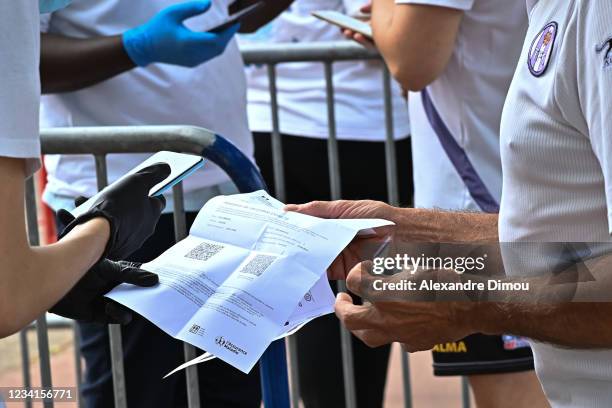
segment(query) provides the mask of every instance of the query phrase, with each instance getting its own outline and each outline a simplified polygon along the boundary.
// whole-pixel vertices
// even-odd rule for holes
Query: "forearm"
[[[373,2],[371,22],[375,43],[386,63],[392,75],[404,89],[418,90],[426,86],[434,77],[426,80],[424,73],[420,71],[420,67],[424,65],[424,60],[419,58],[412,44],[416,39],[412,38],[408,32],[411,28],[403,26],[398,23],[399,18],[396,13],[397,7],[394,0],[374,0]]]
[[[245,33],[252,33],[256,31],[261,27],[267,24],[288,8],[294,0],[266,0],[264,6],[255,13],[250,15],[241,22],[240,32]],[[260,0],[239,0],[230,5],[230,12],[234,13],[250,5],[255,3]]]
[[[586,303],[532,304],[510,303],[489,303],[475,304],[471,313],[476,321],[472,323],[475,332],[481,332],[487,334],[497,334],[510,333],[522,336],[538,341],[575,349],[608,349],[612,347],[612,303],[603,303],[590,302]]]
[[[529,282],[530,290],[524,293],[509,292],[500,295],[502,300],[494,304],[474,304],[475,312],[470,314],[476,316],[482,315],[482,319],[478,318],[482,331],[490,334],[511,333],[524,336],[536,340],[566,347],[583,349],[612,348],[612,267],[612,257],[607,248],[598,255],[598,244],[589,247],[596,254],[578,258],[571,262],[562,259],[555,262],[547,262],[548,269],[528,270],[523,271],[529,277],[506,277],[507,282]],[[540,258],[551,254],[564,253],[571,253],[574,244],[550,243],[543,245],[538,253]],[[563,269],[559,271],[559,265],[564,265]]]
[[[134,68],[134,64],[125,51],[123,45],[121,36],[99,37],[88,39],[77,39],[54,34],[42,33],[41,38],[41,59],[40,68],[42,88],[43,93],[55,93],[76,91],[99,83]]]
[[[3,187],[0,191],[0,248],[0,332],[0,338],[19,330],[56,303],[102,255],[110,235],[108,221],[97,218],[75,229],[58,243],[47,247],[33,248],[28,245],[24,208],[24,180],[25,172],[23,160],[0,157],[0,183]]]
[[[93,266],[101,257],[109,237],[109,226],[107,221],[101,218],[97,218],[82,225],[78,226],[59,242],[52,245],[32,248],[24,245],[17,249],[3,269],[3,288],[0,303],[0,338],[9,335],[25,326],[54,305],[70,290],[89,268]]]
[[[400,44],[395,42],[397,28],[393,26],[394,19],[393,16],[395,8],[395,0],[373,0],[372,5],[372,9],[371,22],[375,43],[381,54],[390,68],[402,62],[399,56]]]
[[[394,0],[373,0],[371,23],[375,42],[391,73],[404,89],[418,91],[424,88],[440,76],[446,67],[453,53],[456,37],[463,13],[459,10],[436,6],[409,4],[396,4]]]
[[[497,244],[499,240],[498,235],[498,214],[493,214],[458,212],[447,212],[438,210],[420,209],[396,208],[394,215],[394,221],[397,225],[397,236],[414,242],[427,243],[470,243]]]

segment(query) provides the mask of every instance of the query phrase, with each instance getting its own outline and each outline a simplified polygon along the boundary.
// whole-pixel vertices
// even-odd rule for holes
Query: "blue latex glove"
[[[223,53],[228,43],[239,28],[239,23],[218,33],[206,32],[194,32],[184,26],[183,22],[188,18],[205,13],[211,6],[210,0],[201,1],[190,1],[173,5],[160,11],[149,21],[143,25],[129,30],[123,34],[123,44],[127,53],[136,65],[145,66],[151,63],[165,63],[189,67],[194,67],[214,58]]]

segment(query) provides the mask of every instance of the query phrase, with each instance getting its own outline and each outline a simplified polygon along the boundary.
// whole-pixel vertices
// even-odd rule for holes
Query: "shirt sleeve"
[[[609,231],[612,235],[612,63],[612,3],[608,0],[583,1],[579,7],[576,27],[577,35],[576,71],[580,105],[593,151],[597,158],[603,172],[608,218]]]
[[[406,4],[427,5],[443,7],[451,8],[466,11],[471,10],[474,4],[475,0],[396,0],[396,4]]]
[[[40,36],[39,25],[38,4],[37,0],[20,0],[18,1],[0,1],[0,79],[0,156],[27,159],[27,175],[29,176],[40,167],[39,115],[40,83],[38,70],[39,64],[39,40]]]

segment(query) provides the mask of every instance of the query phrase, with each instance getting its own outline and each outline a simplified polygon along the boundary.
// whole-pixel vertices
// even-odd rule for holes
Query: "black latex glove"
[[[77,283],[50,311],[55,314],[76,320],[109,324],[128,324],[132,318],[132,312],[128,309],[113,300],[104,297],[104,295],[121,283],[126,283],[142,287],[149,287],[157,285],[159,281],[158,276],[154,273],[140,269],[141,264],[122,261],[118,262],[103,259],[91,268]]]
[[[62,209],[57,213],[61,220],[66,222],[67,227],[61,233],[60,238],[64,236],[77,225],[98,217],[105,217],[110,222],[110,238],[102,258],[107,258],[113,260],[125,259],[142,245],[153,233],[162,211],[165,207],[165,200],[163,196],[149,197],[149,190],[170,175],[170,167],[164,163],[160,163],[145,168],[113,185],[100,197],[88,212],[74,219],[70,213]]]

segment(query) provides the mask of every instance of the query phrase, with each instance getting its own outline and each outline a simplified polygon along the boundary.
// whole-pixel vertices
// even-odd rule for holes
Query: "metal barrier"
[[[265,189],[265,185],[257,169],[249,159],[227,140],[202,128],[183,126],[148,126],[142,127],[113,127],[63,128],[44,130],[41,135],[43,154],[90,154],[94,156],[99,190],[108,185],[105,155],[113,153],[145,153],[167,150],[201,155],[221,167],[234,182],[239,191],[246,192]],[[288,384],[284,342],[276,341],[268,349],[260,361],[263,397],[265,407],[289,408]],[[127,408],[125,380],[120,325],[109,325],[109,331],[114,394],[116,408]],[[44,314],[36,321],[40,366],[41,386],[52,387],[47,321]],[[39,245],[39,239],[34,181],[32,177],[27,181],[26,194],[26,205],[30,245]],[[174,189],[174,221],[177,241],[187,236],[182,186],[178,184]],[[195,408],[200,406],[196,366],[187,369],[187,390],[189,408]],[[27,387],[31,384],[27,343],[25,338],[26,328],[21,334],[21,343],[23,347],[24,383]],[[195,358],[195,349],[185,343],[185,359]],[[43,402],[44,408],[53,407],[53,400]]]
[[[44,154],[93,154],[95,159],[99,189],[107,184],[105,155],[111,153],[138,153],[165,150],[201,154],[223,168],[241,191],[250,191],[264,187],[261,177],[249,160],[226,140],[200,128],[179,126],[134,127],[115,127],[50,129],[42,132],[42,145]],[[245,64],[266,64],[270,86],[273,163],[276,195],[282,202],[286,198],[276,82],[276,65],[291,62],[319,62],[323,64],[327,98],[328,138],[328,156],[332,199],[341,199],[339,161],[336,132],[336,115],[334,105],[333,63],[337,61],[362,60],[380,60],[378,53],[351,42],[343,42],[249,45],[241,48]],[[295,341],[290,337],[286,339],[290,373],[288,382],[284,343],[277,341],[267,351],[261,361],[262,385],[265,407],[299,407],[299,386]],[[396,170],[391,80],[388,70],[383,66],[381,73],[381,86],[384,93],[387,190],[390,204],[399,204],[398,181]],[[118,326],[109,326],[116,406],[122,408],[126,406],[126,392],[123,372],[120,330]],[[356,408],[356,395],[350,337],[347,331],[343,329],[341,340],[346,401],[347,408]],[[46,321],[44,316],[36,321],[42,385],[48,387],[52,385]],[[34,183],[29,179],[27,191],[28,231],[32,245],[38,245]],[[182,188],[179,184],[173,191],[175,196],[174,220],[177,241],[186,235]],[[403,352],[401,358],[404,398],[404,407],[412,408],[409,357]],[[196,367],[187,369],[187,383],[189,407],[199,407]],[[30,386],[29,357],[24,331],[20,337],[23,349],[24,385]],[[470,406],[469,390],[464,378],[462,385],[462,406],[466,408]],[[185,358],[190,359],[196,355],[192,346],[185,346]],[[51,402],[45,402],[45,408],[54,406]]]
[[[351,41],[281,44],[246,44],[240,47],[245,64],[258,64],[267,66],[271,106],[273,167],[276,195],[279,200],[284,201],[286,197],[280,128],[276,79],[276,65],[293,62],[318,62],[323,64],[327,107],[328,133],[328,161],[330,172],[330,183],[331,199],[342,199],[341,178],[338,153],[333,75],[333,63],[341,61],[376,60],[383,61],[377,50],[365,48]],[[398,182],[395,145],[392,90],[392,80],[389,72],[384,63],[381,66],[381,86],[383,90],[385,121],[385,153],[387,189],[390,204],[397,206],[399,202]],[[342,328],[341,340],[346,408],[353,408],[357,407],[351,339],[349,332]],[[291,392],[292,406],[298,408],[299,400],[297,354],[295,340],[289,337],[287,344],[290,363]],[[401,353],[401,359],[404,408],[412,408],[409,358],[407,353]],[[462,378],[462,408],[469,408],[470,404],[469,390],[467,380]],[[344,282],[339,282],[339,290],[346,290]]]
[[[292,62],[319,62],[323,64],[327,107],[328,131],[328,160],[330,172],[330,190],[332,199],[342,199],[341,178],[338,153],[333,76],[333,63],[338,61],[361,60],[382,60],[376,50],[367,49],[353,42],[342,41],[335,42],[283,44],[245,45],[241,49],[245,64],[261,64],[267,66],[271,104],[273,164],[276,196],[279,200],[286,201],[282,151],[282,144],[279,121],[276,79],[276,64]],[[383,90],[385,113],[385,154],[388,196],[390,205],[399,205],[398,181],[397,174],[391,84],[390,73],[383,64],[381,71],[381,86]],[[351,336],[347,329],[341,328],[341,342],[346,408],[353,408],[357,406]],[[288,344],[291,372],[291,385],[292,407],[298,407],[299,400],[298,372],[295,340],[289,337]],[[402,353],[401,360],[404,400],[404,407],[408,408],[412,407],[409,361],[407,353]],[[339,282],[338,287],[342,292],[346,289],[344,282]]]

